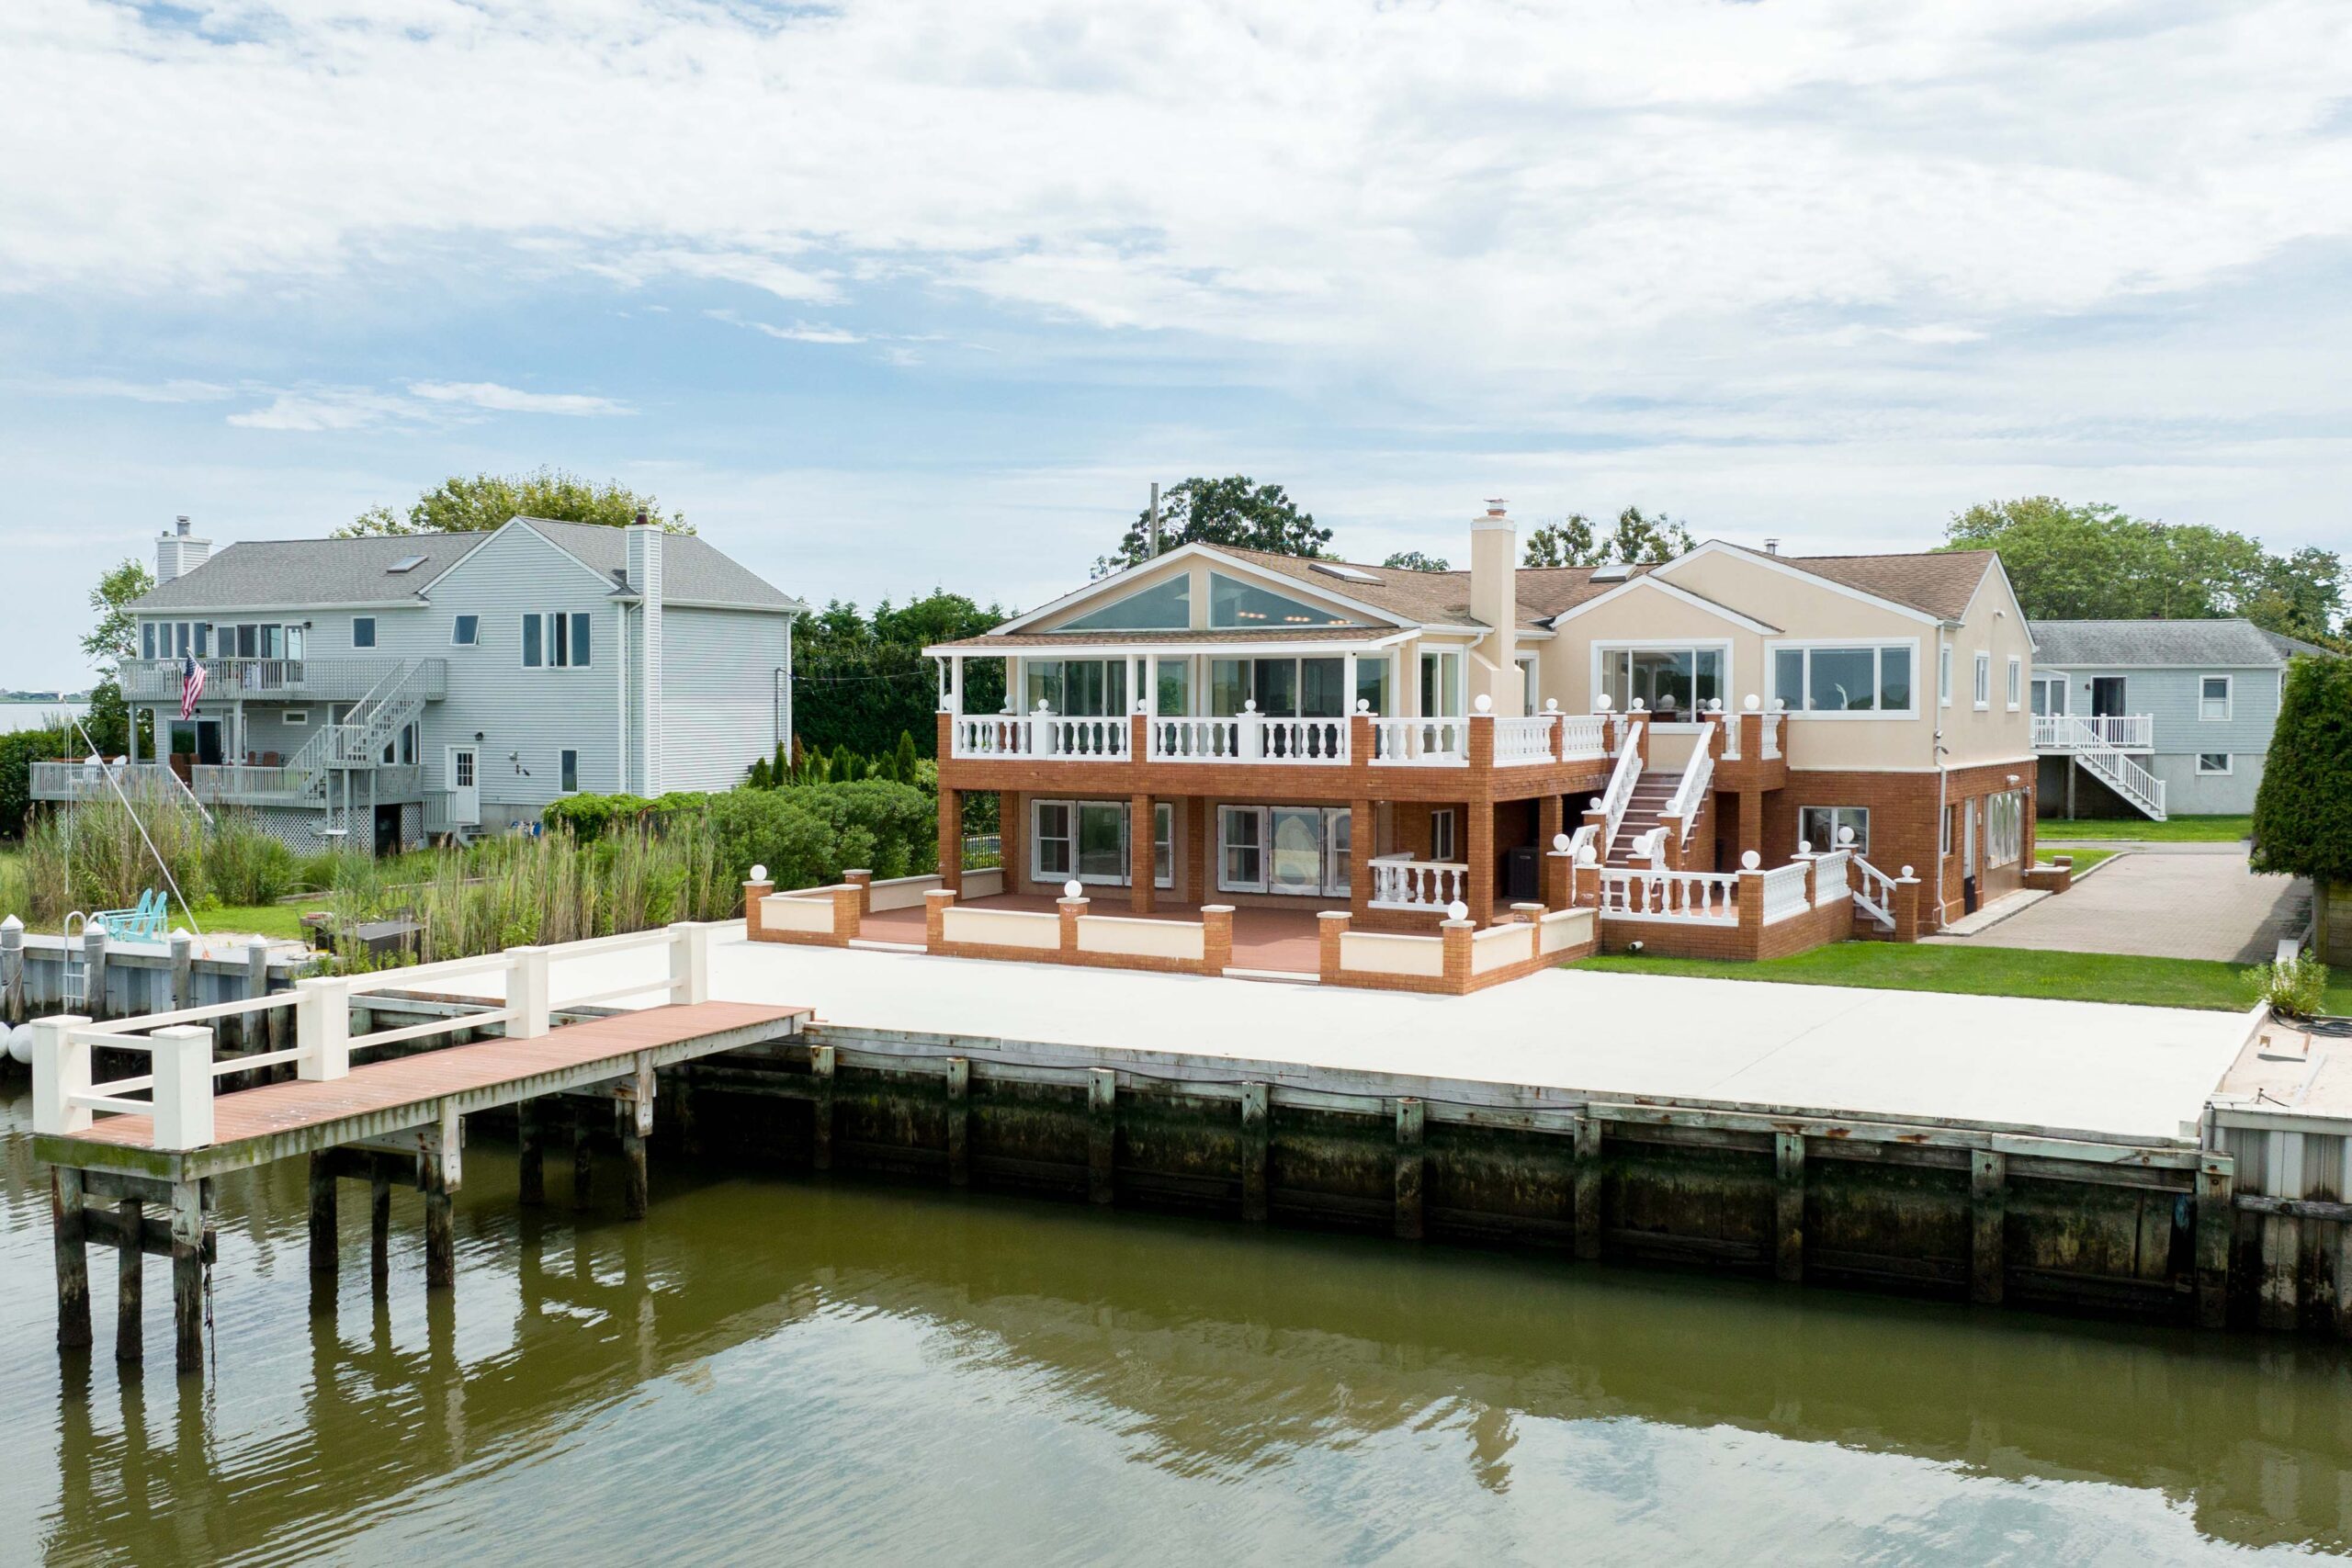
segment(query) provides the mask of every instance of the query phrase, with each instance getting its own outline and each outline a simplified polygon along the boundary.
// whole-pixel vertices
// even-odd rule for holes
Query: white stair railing
[[[1678,842],[1688,843],[1711,788],[1713,758],[1709,743],[1711,732],[1702,732],[1671,797],[1660,813],[1661,818],[1673,818],[1679,824]]]
[[[1633,743],[1629,732],[1620,732],[1618,761],[1597,808],[1602,812],[1605,821],[1596,847],[1600,857],[1605,861],[1612,850],[1618,830],[1642,770],[1638,746]]]
[[[1893,931],[1896,924],[1894,913],[1896,879],[1886,874],[1857,852],[1850,855],[1850,862],[1858,874],[1852,894],[1853,904],[1883,929]]]
[[[2165,820],[2165,784],[2125,752],[2116,750],[2086,750],[2073,753],[2088,772],[2153,819]]]

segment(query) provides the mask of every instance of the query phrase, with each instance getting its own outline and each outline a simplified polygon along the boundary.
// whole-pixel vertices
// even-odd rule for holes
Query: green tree
[[[2352,660],[2306,656],[2291,660],[2253,816],[2253,871],[2305,876],[2322,887],[2352,884]]]
[[[938,669],[922,648],[977,636],[1008,618],[1004,609],[937,588],[929,594],[896,607],[887,599],[876,605],[870,621],[854,604],[836,599],[797,628],[794,666],[794,725],[798,737],[809,749],[827,750],[845,745],[864,756],[888,756],[902,732],[913,734],[921,758],[935,750]],[[1005,696],[1002,661],[980,658],[967,662],[965,708],[971,712],[998,712]]]
[[[105,679],[114,681],[119,660],[137,657],[136,618],[129,606],[156,586],[149,569],[135,558],[127,558],[104,573],[90,592],[87,603],[98,618],[81,642],[82,649]]]
[[[1163,550],[1195,541],[1302,557],[1319,557],[1333,535],[1329,528],[1317,526],[1311,513],[1302,512],[1279,485],[1261,485],[1250,477],[1236,475],[1219,479],[1191,478],[1163,492],[1161,502],[1161,543]],[[1148,509],[1141,511],[1114,552],[1095,563],[1098,576],[1143,562],[1150,549],[1150,520]]]
[[[911,730],[901,730],[898,746],[892,759],[891,776],[894,782],[911,785],[917,784],[919,775],[919,754]]]
[[[1408,550],[1392,554],[1382,562],[1384,568],[1429,572],[1445,572],[1452,570],[1446,559],[1432,557],[1419,550]]]
[[[383,536],[492,530],[517,515],[617,527],[633,524],[639,513],[671,533],[695,533],[682,513],[665,513],[654,497],[639,495],[615,480],[598,484],[568,471],[544,467],[518,475],[453,476],[422,495],[403,515],[380,503],[364,512],[335,536]]]
[[[1693,548],[1694,540],[1687,525],[1664,513],[1646,514],[1637,506],[1628,506],[1621,512],[1610,535],[1598,536],[1591,520],[1581,513],[1569,513],[1558,523],[1541,525],[1530,534],[1523,549],[1522,565],[1544,568],[1593,566],[1615,562],[1660,564]]]
[[[2248,536],[2199,525],[2170,525],[2136,518],[2108,503],[2072,504],[2046,495],[1976,504],[1955,515],[1948,525],[1946,547],[1997,550],[2028,617],[2039,619],[2201,618],[2241,615],[2272,631],[2320,643],[2335,637],[2344,598],[2343,564],[2334,553],[2312,547],[2276,557]]]

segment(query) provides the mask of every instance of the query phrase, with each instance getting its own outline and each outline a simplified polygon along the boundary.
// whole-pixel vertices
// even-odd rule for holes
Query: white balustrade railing
[[[1600,871],[1600,909],[1606,917],[1712,925],[1736,925],[1737,877],[1735,874],[1605,868]]]
[[[1711,787],[1713,761],[1708,735],[1702,733],[1693,750],[1673,794],[1660,814],[1679,823],[1679,841],[1688,843],[1705,803]]]
[[[1468,758],[1467,720],[1456,717],[1383,718],[1374,720],[1374,754],[1372,761],[1384,764],[1412,765],[1466,765]]]
[[[1368,906],[1380,908],[1441,910],[1466,897],[1468,865],[1457,863],[1419,862],[1402,855],[1372,858],[1373,888]]]
[[[1849,902],[1849,866],[1852,857],[1849,850],[1840,849],[1817,856],[1814,861],[1815,879],[1814,904],[1816,908]]]
[[[1804,914],[1808,909],[1805,864],[1801,861],[1763,872],[1760,877],[1761,900],[1760,910],[1762,922],[1767,925]]]
[[[1130,728],[1125,716],[1037,716],[1039,753],[1050,757],[1086,758],[1124,758],[1129,754]]]
[[[1852,894],[1854,904],[1886,929],[1893,930],[1897,925],[1894,913],[1896,880],[1875,867],[1859,853],[1851,855],[1851,863],[1858,874]]]
[[[1598,852],[1604,861],[1612,850],[1619,827],[1642,770],[1639,746],[1626,743],[1621,733],[1618,761],[1598,807],[1605,818],[1602,831],[1599,836]]]
[[[1761,757],[1767,760],[1778,758],[1781,753],[1781,724],[1784,716],[1781,713],[1772,712],[1761,715]]]
[[[1495,719],[1494,762],[1498,766],[1539,764],[1554,761],[1554,729],[1555,715],[1502,716]]]
[[[1154,761],[1228,761],[1239,760],[1244,754],[1239,719],[1230,717],[1161,716],[1152,719],[1148,731],[1148,757]]]
[[[2063,715],[2037,715],[2032,716],[2032,743],[2038,750],[2145,750],[2153,748],[2153,715],[2092,716]]]
[[[1562,727],[1561,755],[1567,761],[1592,760],[1606,756],[1609,749],[1609,727],[1605,715],[1564,715],[1559,717]]]
[[[1011,715],[961,716],[954,716],[951,727],[951,752],[956,758],[1025,757],[1036,754],[1037,728],[1030,716]]]
[[[554,946],[523,946],[492,954],[360,975],[304,978],[289,991],[101,1022],[70,1015],[37,1020],[33,1025],[34,1122],[38,1134],[69,1135],[89,1129],[95,1113],[153,1115],[153,1146],[165,1151],[200,1148],[214,1141],[214,1079],[231,1074],[291,1063],[301,1079],[325,1081],[346,1077],[353,1054],[393,1043],[498,1023],[509,1039],[537,1038],[549,1032],[551,1012],[661,991],[674,1005],[708,1001],[711,942],[718,923],[684,923]],[[488,1008],[353,1037],[348,1031],[353,998],[389,990],[438,987],[450,980],[493,974],[503,978],[503,998]],[[597,958],[648,947],[667,947],[667,974],[652,980],[608,986],[556,1002],[550,996],[549,964],[569,959]],[[284,1008],[294,1010],[296,1044],[286,1050],[213,1060],[213,1021]],[[147,1074],[94,1084],[93,1052],[100,1048],[146,1052],[153,1066]],[[600,979],[611,971],[601,963],[590,972]]]

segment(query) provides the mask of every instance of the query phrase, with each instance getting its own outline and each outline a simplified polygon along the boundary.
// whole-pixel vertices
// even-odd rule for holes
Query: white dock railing
[[[291,991],[102,1022],[68,1015],[34,1021],[34,1118],[36,1134],[70,1134],[88,1130],[95,1113],[153,1115],[155,1148],[175,1151],[200,1148],[213,1142],[215,1078],[290,1062],[302,1080],[326,1081],[346,1077],[354,1053],[498,1022],[509,1039],[537,1038],[549,1032],[551,1012],[662,991],[673,1005],[709,1000],[710,943],[719,923],[683,922],[666,927],[556,945],[516,947],[499,953],[366,974],[301,979]],[[492,974],[503,976],[503,1000],[487,1009],[352,1037],[348,1023],[354,997]],[[669,972],[657,980],[609,986],[558,1002],[550,998],[550,963],[666,946]],[[293,1008],[297,1044],[286,1050],[213,1060],[213,1020]],[[100,1047],[149,1053],[150,1073],[100,1083],[92,1082],[93,1053]]]

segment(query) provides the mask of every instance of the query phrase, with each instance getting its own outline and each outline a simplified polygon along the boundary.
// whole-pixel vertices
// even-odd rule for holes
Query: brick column
[[[1538,846],[1547,852],[1554,847],[1554,840],[1563,830],[1565,811],[1563,797],[1555,792],[1539,798]]]
[[[927,952],[937,953],[944,942],[944,913],[956,900],[957,893],[951,889],[928,890],[925,895],[925,946]]]
[[[1894,913],[1895,920],[1894,941],[1905,942],[1917,942],[1920,935],[1921,882],[1913,873],[1913,867],[1906,865],[1902,868],[1894,888]]]
[[[1466,897],[1474,925],[1485,925],[1492,919],[1497,896],[1497,886],[1493,802],[1483,795],[1467,803],[1464,859],[1468,866]],[[1491,744],[1492,726],[1489,719],[1485,728]]]
[[[835,944],[844,944],[862,934],[863,888],[844,883],[830,889],[832,915],[831,939]]]
[[[1073,961],[1078,953],[1078,920],[1088,910],[1090,900],[1083,897],[1073,898],[1064,896],[1057,898],[1059,924],[1058,953],[1064,962]]]
[[[760,901],[775,892],[773,879],[763,878],[755,880],[746,880],[742,885],[744,914],[747,924],[747,933],[755,937],[761,928],[762,910]]]
[[[870,886],[873,880],[873,872],[869,869],[850,869],[843,872],[843,882],[857,890],[858,910],[861,917],[871,912]]]
[[[938,818],[938,853],[937,867],[944,887],[960,893],[962,883],[963,840],[963,792],[942,785],[939,794]]]
[[[1553,849],[1544,852],[1544,900],[1545,908],[1556,910],[1573,907],[1576,901],[1576,866],[1570,852]]]
[[[1318,912],[1319,978],[1323,984],[1340,984],[1341,969],[1341,939],[1350,927],[1351,917],[1348,913],[1337,911]]]
[[[1129,839],[1130,910],[1136,914],[1150,914],[1156,908],[1154,852],[1154,797],[1146,793],[1132,795],[1129,805]],[[1139,735],[1146,722],[1141,716],[1136,716],[1135,728]]]
[[[1213,819],[1206,796],[1187,796],[1184,807],[1185,832],[1184,866],[1179,880],[1182,886],[1182,900],[1205,905],[1214,895],[1214,880],[1209,868],[1215,854]]]
[[[1740,792],[1738,850],[1743,858],[1750,852],[1762,855],[1763,801],[1761,790],[1746,790]],[[1743,716],[1747,718],[1756,718],[1760,722],[1757,716]]]
[[[1000,792],[999,800],[1001,863],[1003,893],[1012,894],[1022,891],[1027,878],[1028,856],[1025,841],[1027,807],[1025,798],[1016,792]]]
[[[1760,870],[1743,869],[1738,874],[1737,905],[1738,956],[1753,960],[1759,954],[1764,928],[1762,905],[1764,873]]]
[[[1747,712],[1739,715],[1736,720],[1740,727],[1740,755],[1744,761],[1757,761],[1762,759],[1763,715],[1759,712]]]
[[[1351,856],[1350,879],[1351,916],[1361,919],[1366,914],[1373,891],[1374,879],[1370,863],[1378,852],[1376,805],[1369,799],[1358,799],[1351,805]],[[1369,721],[1359,714],[1358,718],[1368,728]]]
[[[1442,985],[1452,994],[1467,994],[1471,975],[1473,922],[1447,920],[1440,926],[1442,943]]]
[[[1130,761],[1140,762],[1148,756],[1150,720],[1144,710],[1142,703],[1138,701],[1136,711],[1129,716],[1129,748],[1128,758]]]
[[[1573,874],[1573,900],[1576,907],[1597,908],[1600,902],[1601,867],[1596,852],[1589,847],[1579,854]]]
[[[1204,905],[1202,910],[1204,931],[1204,972],[1212,976],[1220,974],[1232,964],[1232,927],[1234,908],[1227,905]]]

